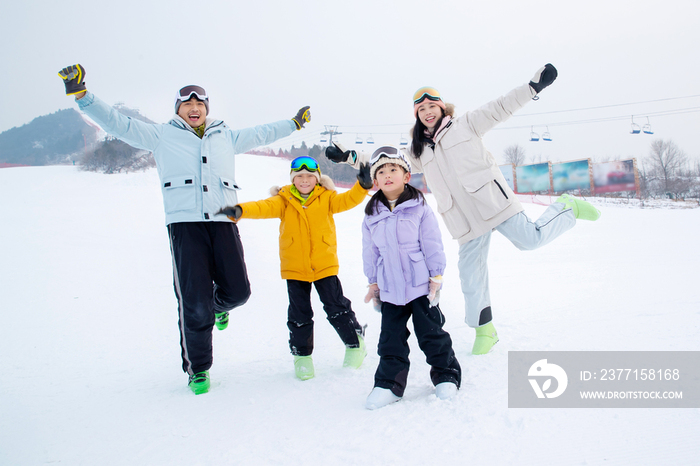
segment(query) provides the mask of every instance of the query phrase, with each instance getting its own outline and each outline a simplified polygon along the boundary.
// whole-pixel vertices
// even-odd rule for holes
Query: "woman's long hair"
[[[420,158],[426,144],[433,142],[432,138],[426,136],[425,132],[428,128],[419,120],[421,119],[416,115],[416,122],[411,131],[412,135],[411,149],[413,157]],[[455,108],[453,104],[445,103],[446,109],[441,111],[442,115],[434,128],[440,128],[443,118],[447,115],[453,117]]]
[[[378,203],[382,202],[390,211],[391,209],[390,204],[382,190],[378,190],[371,198],[370,200],[366,205],[365,210],[365,214],[369,216],[378,213]],[[409,184],[406,184],[404,190],[397,200],[395,206],[399,205],[402,203],[411,199],[417,199],[421,201],[421,203],[425,203],[423,193],[413,186]]]

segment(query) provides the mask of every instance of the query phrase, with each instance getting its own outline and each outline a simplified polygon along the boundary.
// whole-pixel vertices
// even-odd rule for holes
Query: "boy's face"
[[[199,100],[195,97],[193,97],[189,100],[181,103],[177,114],[192,127],[195,128],[200,126],[205,123],[206,111],[205,103]]]
[[[293,178],[293,183],[296,188],[300,193],[305,195],[311,193],[315,187],[317,183],[317,179],[315,174],[302,170]]]
[[[410,179],[410,173],[406,172],[399,164],[388,163],[379,167],[375,173],[374,185],[384,193],[388,200],[393,200],[397,199],[403,191],[405,186]]]

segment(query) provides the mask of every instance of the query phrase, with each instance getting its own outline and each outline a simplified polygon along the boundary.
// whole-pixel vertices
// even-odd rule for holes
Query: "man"
[[[66,94],[75,96],[79,108],[110,134],[137,148],[151,151],[156,161],[161,186],[174,269],[174,286],[179,308],[179,322],[183,369],[189,376],[188,385],[195,394],[207,393],[210,387],[209,370],[212,364],[212,331],[215,324],[220,331],[227,327],[229,311],[245,303],[251,294],[241,241],[236,224],[225,216],[215,214],[224,206],[237,204],[234,155],[288,136],[295,130],[300,130],[310,119],[309,106],[304,107],[291,119],[239,130],[232,130],[222,121],[209,118],[209,98],[202,86],[184,86],[176,95],[173,118],[166,124],[149,124],[126,117],[87,91],[84,81],[85,69],[77,63],[58,72],[65,84]]]

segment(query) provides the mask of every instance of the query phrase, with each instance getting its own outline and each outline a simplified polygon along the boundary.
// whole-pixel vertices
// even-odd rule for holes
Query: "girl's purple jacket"
[[[400,204],[391,211],[381,203],[378,203],[378,212],[370,216],[365,216],[363,224],[363,259],[364,271],[370,284],[377,283],[380,290],[380,300],[397,305],[404,305],[417,298],[429,294],[429,278],[443,274],[446,262],[439,226],[435,215],[428,205],[417,199],[411,199]]]

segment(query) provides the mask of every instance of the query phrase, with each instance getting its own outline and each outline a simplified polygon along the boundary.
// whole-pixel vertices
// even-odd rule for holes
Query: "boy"
[[[313,312],[310,299],[311,285],[315,286],[330,321],[346,347],[344,366],[359,368],[365,358],[364,330],[357,321],[349,300],[343,295],[342,286],[337,276],[339,268],[335,224],[332,215],[355,207],[363,201],[372,183],[369,172],[369,164],[361,164],[356,184],[347,192],[338,194],[332,181],[328,176],[322,175],[317,161],[311,157],[303,156],[292,161],[290,174],[292,185],[272,188],[270,198],[263,200],[236,205],[221,211],[237,222],[240,218],[281,218],[279,242],[282,278],[286,280],[289,298],[288,321],[290,350],[294,357],[295,375],[302,380],[307,380],[315,376],[312,358],[313,344]]]

